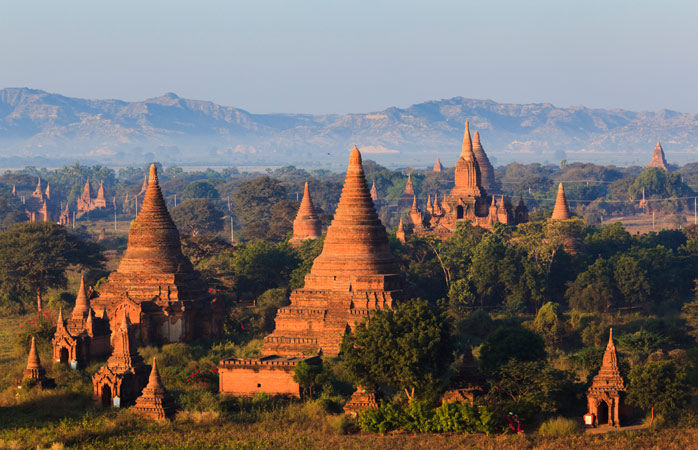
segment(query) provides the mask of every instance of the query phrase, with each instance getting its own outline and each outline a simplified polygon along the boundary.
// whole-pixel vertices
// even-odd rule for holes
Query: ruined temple
[[[91,194],[89,177],[88,178],[83,189],[81,196],[77,200],[77,207],[78,215],[82,215],[90,211],[97,209],[102,209],[106,208],[106,201],[104,191],[103,182],[100,182],[100,186],[96,198],[92,198]]]
[[[57,320],[56,329],[52,342],[53,352],[53,360],[60,363],[69,364],[74,368],[85,367],[88,363],[108,356],[111,351],[110,338],[111,332],[108,321],[102,317],[96,317],[90,305],[89,297],[85,288],[84,277],[82,277],[74,308],[68,320],[63,320],[62,309]]]
[[[134,402],[148,382],[148,368],[138,353],[135,341],[132,336],[131,326],[126,313],[122,313],[120,324],[112,335],[111,343],[113,350],[105,366],[101,367],[92,377],[93,387],[93,399],[105,407],[113,406],[120,407]]]
[[[363,386],[359,385],[343,408],[345,414],[355,416],[363,410],[379,407],[378,401],[380,398],[375,388],[364,388]]]
[[[650,162],[647,167],[654,167],[663,169],[666,171],[668,171],[667,161],[666,161],[664,152],[659,139],[657,139],[657,143],[654,149],[652,158]]]
[[[275,354],[289,356],[320,353],[337,356],[343,335],[373,311],[390,308],[403,297],[404,280],[396,260],[390,251],[387,233],[375,210],[366,181],[360,151],[355,147],[351,152],[345,182],[334,218],[327,231],[321,254],[314,260],[310,273],[306,275],[303,288],[294,290],[290,296],[290,305],[279,309],[276,318],[276,327],[273,333],[265,338],[262,353],[266,355]]]
[[[564,188],[562,183],[560,183],[558,189],[556,200],[551,218],[552,221],[557,221],[568,220],[572,218],[572,217],[565,194]]]
[[[205,336],[218,336],[222,332],[223,304],[210,294],[207,284],[194,269],[190,261],[182,254],[179,233],[171,218],[166,206],[159,186],[156,166],[151,164],[149,181],[140,212],[129,228],[128,245],[116,271],[110,274],[107,283],[100,287],[96,297],[91,300],[92,307],[98,315],[106,314],[114,330],[118,323],[115,319],[126,313],[136,329],[135,338],[139,344],[157,344],[187,341]]]
[[[618,360],[611,329],[609,335],[609,340],[603,357],[601,369],[593,379],[591,387],[587,390],[588,409],[589,413],[594,415],[596,425],[607,425],[619,427],[621,417],[630,412],[623,402],[626,389],[623,377],[621,376],[618,364]]]
[[[41,179],[39,178],[36,187],[31,196],[27,197],[24,203],[25,211],[30,222],[45,221],[58,222],[60,214],[60,204],[57,204],[55,200],[51,199],[50,186],[48,183],[45,192],[42,187]]]
[[[297,215],[293,223],[293,235],[289,242],[293,245],[299,245],[302,241],[316,239],[320,237],[322,233],[322,224],[318,216],[310,194],[308,183],[306,181],[303,197],[299,207]]]
[[[455,169],[454,186],[448,195],[439,200],[438,192],[434,194],[432,202],[429,194],[425,211],[420,209],[413,195],[411,208],[408,214],[409,223],[406,232],[417,234],[430,234],[445,238],[451,235],[459,222],[468,222],[491,230],[496,223],[514,225],[528,221],[528,212],[522,200],[515,209],[507,197],[490,195],[482,180],[483,176],[475,148],[480,153],[483,166],[487,167],[486,173],[491,185],[494,185],[494,173],[477,135],[477,146],[473,145],[467,121],[460,156]]]
[[[174,416],[176,409],[174,401],[162,384],[157,365],[156,358],[153,358],[152,368],[150,374],[147,386],[143,389],[142,393],[136,400],[135,405],[130,409],[133,413],[139,416],[150,419],[159,420],[168,419]]]

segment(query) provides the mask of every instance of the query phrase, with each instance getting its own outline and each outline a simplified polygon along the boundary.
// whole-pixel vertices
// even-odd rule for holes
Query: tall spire
[[[100,181],[100,184],[98,192],[97,199],[104,199],[104,192],[103,181]]]
[[[148,176],[144,176],[144,181],[142,185],[141,189],[137,195],[139,195],[145,193],[147,189],[148,185]]]
[[[80,287],[79,287],[74,308],[71,315],[72,319],[85,319],[89,313],[90,309],[90,305],[85,286],[84,277],[85,276],[81,276]]]
[[[32,379],[39,379],[44,377],[46,372],[42,366],[37,350],[34,336],[32,336],[31,345],[26,368],[24,372],[24,377]]]
[[[50,183],[47,183],[47,188],[46,186],[45,194],[48,200],[49,198],[50,200]]]
[[[107,362],[108,367],[118,369],[127,369],[142,364],[142,359],[138,353],[135,342],[130,335],[130,323],[126,311],[123,311],[121,323],[118,329],[112,332],[112,345],[113,351]]]
[[[491,191],[494,189],[495,185],[494,169],[488,158],[480,141],[479,131],[475,131],[474,135],[473,152],[478,163],[481,174],[481,179],[482,185],[487,191]]]
[[[473,149],[470,131],[469,128],[469,121],[465,121],[465,129],[464,136],[462,144],[462,151],[460,157],[465,159],[469,159],[473,153]]]
[[[311,289],[316,279],[322,275],[334,278],[384,274],[400,274],[397,262],[390,251],[386,230],[379,219],[370,196],[370,192],[366,182],[361,155],[356,146],[351,151],[343,190],[333,220],[327,231],[321,255],[315,259],[310,273],[306,279],[305,289]]]
[[[624,381],[620,373],[617,354],[613,339],[612,329],[611,327],[609,334],[609,339],[603,356],[602,363],[599,373],[595,376],[591,388],[605,386],[613,386],[614,389],[624,390]]]
[[[559,185],[556,201],[552,215],[551,219],[554,221],[558,221],[571,219],[571,215],[568,204],[565,194],[563,185],[561,182]]]
[[[87,179],[84,187],[83,190],[82,198],[87,200],[91,198],[90,186],[89,177]]]
[[[437,157],[437,160],[433,168],[433,171],[438,173],[442,172],[444,168],[440,161],[439,157]]]
[[[465,129],[465,133],[460,157],[456,164],[455,173],[455,185],[451,192],[451,196],[458,197],[473,196],[477,197],[485,195],[481,182],[481,172],[475,156],[473,152],[469,129],[469,124],[466,120]]]
[[[654,149],[653,154],[651,161],[647,167],[654,167],[661,168],[668,171],[667,162],[659,139],[658,137],[657,143]]]
[[[41,178],[39,176],[38,180],[37,185],[34,192],[33,191],[33,196],[37,197],[41,197],[43,195],[41,182]]]
[[[310,194],[308,182],[305,183],[304,193],[297,215],[293,223],[293,236],[290,242],[293,243],[308,239],[315,239],[321,236],[322,230],[321,222],[317,214]]]
[[[132,411],[139,416],[157,420],[160,420],[172,417],[175,411],[175,405],[172,399],[163,386],[157,366],[156,358],[153,358],[152,368],[150,374],[148,384],[143,390],[142,394],[138,397]]]
[[[409,195],[414,195],[414,189],[413,184],[411,178],[411,174],[408,174],[408,179],[406,183],[404,194]]]

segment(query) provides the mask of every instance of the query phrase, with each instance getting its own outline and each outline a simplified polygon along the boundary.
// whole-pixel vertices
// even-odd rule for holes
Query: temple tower
[[[32,336],[31,345],[26,368],[23,373],[23,378],[26,379],[42,388],[50,388],[55,387],[55,380],[46,377],[46,372],[41,363],[37,349],[34,336]]]
[[[587,390],[588,408],[589,413],[594,415],[595,419],[597,425],[608,425],[620,427],[620,416],[624,411],[623,399],[626,389],[618,365],[618,360],[611,329],[609,335],[609,340],[604,354],[600,371],[593,379],[591,387]]]
[[[414,187],[411,178],[411,174],[408,174],[408,178],[406,184],[404,192],[398,200],[398,211],[402,211],[410,207],[413,198],[415,194]]]
[[[491,193],[494,189],[496,185],[494,173],[494,169],[488,158],[480,141],[479,131],[475,131],[473,139],[473,152],[477,161],[480,170],[482,187],[484,187],[486,191]]]
[[[293,223],[293,235],[289,242],[294,245],[299,245],[303,240],[316,239],[320,237],[322,233],[322,224],[316,212],[309,190],[308,182],[305,183],[304,193],[297,215]]]
[[[437,160],[433,168],[433,172],[441,173],[444,169],[444,168],[440,161],[439,157],[437,157]]]
[[[375,310],[389,308],[403,296],[403,279],[396,260],[390,251],[387,233],[374,208],[364,174],[360,151],[355,147],[351,152],[344,186],[334,218],[326,233],[322,252],[314,261],[310,273],[306,275],[304,287],[293,291],[290,297],[291,305],[280,309],[276,318],[276,330],[266,338],[261,352],[266,355],[277,354],[289,356],[312,353],[320,351],[324,354],[337,355],[343,334]]]
[[[451,192],[451,197],[481,197],[486,195],[481,183],[481,172],[474,153],[469,128],[469,122],[465,122],[465,130],[461,153],[455,169],[455,185]]]
[[[668,170],[667,163],[663,150],[658,137],[657,143],[654,149],[652,158],[647,167],[655,167],[663,169],[666,171]]]
[[[555,206],[551,218],[552,221],[557,221],[568,220],[572,218],[566,198],[564,188],[562,183],[560,183],[558,189]]]
[[[136,400],[135,404],[131,410],[135,414],[148,419],[160,420],[172,418],[176,410],[175,404],[172,398],[163,386],[158,370],[156,358],[153,358],[152,368],[150,374],[147,386],[143,389],[142,393]]]

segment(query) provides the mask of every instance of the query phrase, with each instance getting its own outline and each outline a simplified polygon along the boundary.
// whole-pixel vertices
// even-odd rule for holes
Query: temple
[[[572,216],[568,204],[565,193],[564,188],[562,183],[560,183],[558,189],[556,200],[551,218],[552,221],[559,221],[568,220],[572,218]]]
[[[223,305],[217,298],[210,295],[207,284],[194,269],[190,261],[182,254],[179,233],[171,218],[166,206],[159,186],[156,166],[151,164],[149,181],[141,210],[129,229],[128,245],[116,271],[110,274],[107,283],[100,287],[96,297],[92,299],[92,306],[98,315],[106,314],[112,326],[112,332],[118,324],[116,318],[126,314],[134,325],[138,344],[158,344],[187,341],[206,336],[218,336],[222,333],[223,317]]]
[[[148,368],[144,363],[137,351],[135,340],[131,336],[130,326],[128,315],[124,313],[118,329],[113,333],[112,342],[113,351],[105,366],[101,367],[92,377],[93,387],[93,399],[105,407],[120,407],[134,402],[148,382]]]
[[[650,162],[647,167],[654,167],[663,169],[666,171],[668,171],[667,163],[664,152],[659,139],[657,139],[657,143],[654,149],[652,158]]]
[[[41,179],[39,178],[35,189],[31,195],[26,200],[24,204],[25,209],[28,219],[32,222],[43,221],[58,222],[60,214],[60,205],[55,203],[51,198],[50,189],[50,185],[47,185],[45,192],[42,187]]]
[[[104,191],[103,182],[100,183],[96,199],[91,197],[90,184],[89,178],[88,178],[83,189],[81,196],[77,200],[77,207],[78,215],[82,215],[93,210],[106,208],[106,201]]]
[[[397,207],[398,211],[402,211],[410,207],[413,198],[415,194],[414,187],[411,178],[411,174],[408,174],[408,178],[406,183],[404,192],[398,200]]]
[[[479,131],[475,131],[473,138],[473,151],[481,173],[481,182],[486,191],[492,193],[496,188],[496,183],[494,173],[494,169],[488,158],[480,141]]]
[[[161,420],[172,418],[177,410],[173,399],[164,388],[158,371],[156,358],[153,358],[153,362],[147,386],[143,389],[142,393],[136,400],[135,405],[130,409],[134,414],[148,419]]]
[[[376,390],[372,388],[367,389],[360,385],[358,385],[356,390],[352,395],[350,399],[343,408],[345,414],[355,416],[362,411],[366,409],[371,409],[379,407],[378,401],[379,397]]]
[[[26,380],[35,385],[43,389],[52,388],[56,385],[53,379],[46,377],[46,372],[42,365],[36,348],[35,337],[32,336],[31,345],[26,368],[23,373],[23,379],[18,382],[18,385],[22,386],[22,382]]]
[[[219,392],[227,395],[247,397],[251,397],[259,393],[297,398],[301,397],[300,385],[293,379],[295,369],[299,363],[314,365],[321,365],[321,358],[317,356],[284,357],[275,355],[254,359],[240,359],[232,358],[220,361],[218,366],[219,380]]]
[[[609,340],[604,354],[600,371],[593,379],[591,387],[587,391],[588,408],[589,414],[593,415],[597,426],[606,425],[620,427],[620,418],[629,412],[623,401],[626,389],[618,365],[618,360],[611,329],[609,335]]]
[[[289,242],[295,246],[300,245],[303,241],[308,240],[316,239],[320,237],[322,233],[322,225],[317,213],[310,194],[308,183],[305,183],[304,193],[297,215],[293,223],[293,235]]]
[[[433,167],[433,172],[435,172],[439,173],[443,171],[444,169],[444,168],[440,161],[439,157],[437,157],[437,160]]]
[[[53,360],[60,363],[69,364],[74,368],[85,367],[88,363],[107,357],[111,351],[110,338],[111,332],[108,321],[101,317],[96,317],[92,308],[85,288],[84,277],[82,277],[76,300],[71,316],[65,322],[61,310],[57,319],[56,330],[52,341],[53,351]]]
[[[390,251],[387,233],[375,210],[366,181],[360,151],[355,146],[351,153],[344,186],[334,218],[327,231],[321,254],[314,260],[310,273],[306,275],[304,287],[293,291],[290,296],[290,305],[279,309],[276,318],[276,327],[273,333],[265,338],[262,353],[268,355],[294,356],[321,352],[327,355],[337,355],[343,334],[376,310],[390,308],[403,297],[404,280],[396,260]]]
[[[436,235],[444,239],[451,235],[459,222],[468,222],[491,230],[497,222],[513,226],[528,221],[528,212],[522,200],[515,209],[509,199],[503,196],[490,195],[484,183],[480,164],[487,169],[485,171],[490,187],[495,185],[493,169],[480,143],[479,134],[476,134],[476,146],[472,142],[468,121],[466,124],[460,157],[456,164],[454,180],[455,184],[450,193],[440,200],[438,193],[429,196],[425,210],[420,209],[416,198],[412,195],[412,206],[408,214],[409,223],[406,229],[407,233]],[[480,154],[479,159],[475,150]]]

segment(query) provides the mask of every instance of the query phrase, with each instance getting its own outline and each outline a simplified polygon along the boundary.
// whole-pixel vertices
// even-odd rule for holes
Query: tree
[[[238,247],[235,250],[232,263],[236,278],[236,288],[241,295],[249,295],[253,298],[270,288],[274,288],[288,285],[290,274],[297,268],[299,261],[291,246],[286,243],[276,244],[259,241],[255,241]]]
[[[698,280],[695,281],[694,298],[692,301],[687,303],[682,307],[681,316],[683,318],[690,329],[691,330],[687,333],[693,337],[693,338],[698,340]]]
[[[301,360],[294,369],[293,380],[299,384],[301,396],[302,399],[310,399],[314,398],[317,392],[328,379],[328,374],[323,365],[309,364]]]
[[[639,304],[648,300],[650,293],[650,287],[645,269],[641,267],[638,261],[630,255],[622,254],[617,258],[613,264],[614,268],[614,280],[627,305]]]
[[[564,320],[562,316],[562,311],[561,307],[558,303],[548,302],[541,307],[537,314],[533,324],[535,330],[544,340],[548,345],[552,345],[560,341],[564,327]]]
[[[343,363],[349,373],[357,384],[368,386],[386,384],[400,390],[404,391],[409,399],[433,393],[439,382],[439,378],[445,374],[453,359],[452,347],[450,337],[450,324],[444,311],[437,307],[430,307],[426,301],[419,299],[399,304],[394,310],[376,311],[371,317],[358,324],[352,332],[345,334],[341,345]]]
[[[189,199],[185,200],[171,210],[172,218],[179,229],[186,233],[196,236],[200,233],[205,234],[214,234],[223,230],[222,213],[215,207],[211,201],[202,198],[200,199]]]
[[[546,358],[546,353],[544,343],[539,335],[518,325],[517,326],[501,327],[488,336],[480,350],[480,367],[486,372],[492,372],[504,365],[513,359],[519,361],[538,361]]]
[[[67,285],[66,269],[72,265],[82,268],[102,268],[104,260],[99,245],[83,240],[78,236],[69,232],[62,226],[47,222],[37,222],[19,224],[0,234],[0,289],[4,292],[9,292],[25,298],[34,294],[40,307],[43,294],[50,288],[63,288]]]
[[[645,409],[651,409],[651,426],[653,422],[655,409],[661,414],[666,414],[674,412],[688,401],[690,387],[687,381],[686,373],[677,367],[673,361],[658,361],[648,363],[643,366],[637,366],[629,373],[630,383],[627,390],[629,404]]]
[[[588,267],[586,271],[580,273],[567,290],[566,294],[570,306],[576,310],[584,312],[608,312],[613,303],[614,298],[616,298],[616,289],[611,268],[607,261],[602,258],[598,258],[593,264]]]
[[[203,180],[199,180],[191,183],[185,188],[182,194],[182,199],[213,199],[219,197],[218,191],[215,189],[214,185],[207,181]]]

